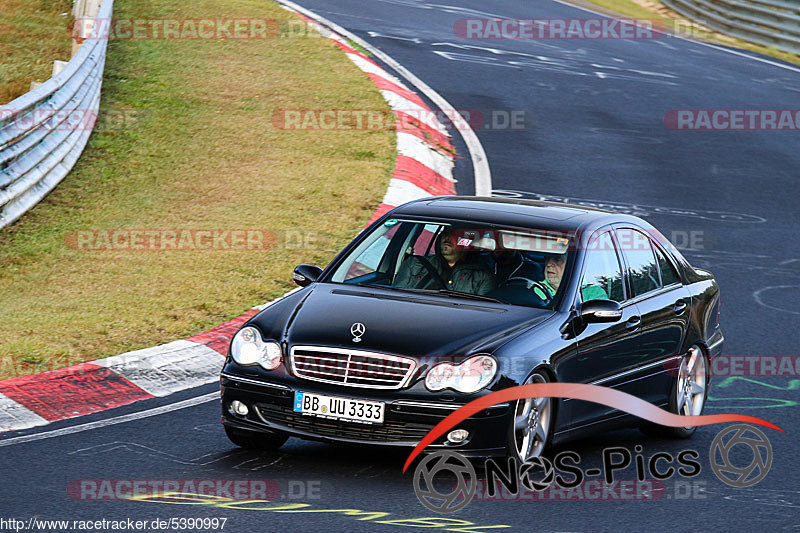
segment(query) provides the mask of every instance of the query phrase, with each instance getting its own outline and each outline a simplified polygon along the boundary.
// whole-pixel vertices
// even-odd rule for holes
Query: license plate
[[[385,403],[375,402],[301,392],[294,392],[294,411],[306,415],[312,415],[327,418],[345,420],[362,423],[383,423]]]

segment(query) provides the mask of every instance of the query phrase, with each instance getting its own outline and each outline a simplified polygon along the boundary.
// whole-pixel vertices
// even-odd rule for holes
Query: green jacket
[[[608,300],[609,298],[605,291],[602,288],[595,285],[588,284],[581,287],[581,294],[583,302],[596,299],[604,299]],[[550,298],[554,297],[557,291],[556,289],[552,287],[546,279],[540,282],[548,291]],[[545,296],[538,287],[534,287],[534,292],[545,301]]]

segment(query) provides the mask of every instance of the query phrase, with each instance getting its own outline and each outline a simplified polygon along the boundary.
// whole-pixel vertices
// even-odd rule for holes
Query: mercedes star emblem
[[[353,342],[357,343],[361,341],[361,338],[364,334],[366,330],[364,323],[357,322],[351,326],[350,331],[353,336]]]

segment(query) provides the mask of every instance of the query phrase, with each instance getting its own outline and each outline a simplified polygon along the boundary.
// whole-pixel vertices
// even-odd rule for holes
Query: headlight
[[[231,344],[231,355],[236,362],[241,365],[247,365],[258,364],[268,370],[274,370],[280,363],[282,352],[280,345],[276,342],[263,340],[258,330],[253,327],[245,327],[238,332],[234,337]]]
[[[451,388],[463,393],[473,393],[487,386],[492,380],[496,374],[497,364],[493,357],[486,355],[481,355],[468,359],[457,365],[449,363],[442,363],[435,366],[428,371],[425,380],[426,389],[434,392],[447,388]]]

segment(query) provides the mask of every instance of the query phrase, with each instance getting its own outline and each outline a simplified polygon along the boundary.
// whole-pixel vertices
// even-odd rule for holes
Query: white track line
[[[376,75],[402,88],[409,90],[403,82],[380,67],[377,66],[371,62],[364,59],[361,56],[347,53],[347,57],[361,70],[367,73]]]
[[[448,135],[446,129],[437,118],[436,112],[426,109],[396,93],[388,90],[379,90],[388,104],[394,111],[403,112],[409,115],[413,118],[444,135]]]
[[[0,440],[0,447],[77,433],[150,417],[185,408],[194,406],[203,403],[219,399],[219,392],[215,391],[207,394],[160,407],[107,419],[65,428],[2,440]]]
[[[289,0],[275,0],[280,4],[287,6],[311,18],[319,21],[326,25],[336,32],[345,36],[371,52],[375,56],[385,63],[418,89],[449,117],[453,117],[455,127],[461,135],[470,153],[474,172],[475,196],[490,196],[492,188],[491,173],[486,154],[476,134],[469,125],[444,98],[420,79],[388,55],[356,35],[335,23]]]

